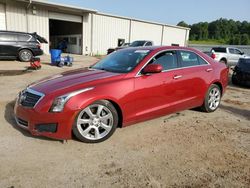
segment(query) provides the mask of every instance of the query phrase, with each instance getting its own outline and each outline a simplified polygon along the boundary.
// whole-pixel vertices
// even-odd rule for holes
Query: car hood
[[[45,94],[58,93],[66,93],[81,89],[85,87],[90,87],[95,86],[98,84],[113,80],[120,79],[126,75],[119,73],[117,73],[109,72],[101,70],[92,69],[84,68],[66,72],[43,79],[37,82],[32,83],[29,87],[30,88],[36,91],[41,92]]]

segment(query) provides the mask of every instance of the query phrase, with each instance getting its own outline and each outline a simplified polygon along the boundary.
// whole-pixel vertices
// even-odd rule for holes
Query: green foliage
[[[249,38],[248,34],[244,33],[246,34],[242,34],[241,37],[241,44],[244,45],[248,45],[249,43]]]
[[[189,27],[189,25],[183,21],[180,22],[176,25],[178,26],[185,27]]]
[[[222,41],[226,43],[226,44],[241,45],[249,45],[250,43],[250,22],[244,21],[243,22],[237,21],[220,18],[220,19],[217,20],[209,23],[205,22],[201,22],[191,25],[186,24],[183,20],[177,25],[185,27],[189,27],[191,28],[190,35],[190,40],[193,41]]]
[[[209,39],[205,40],[189,40],[189,44],[200,44],[203,45],[201,44],[212,45],[222,45],[227,44],[227,42],[223,40]]]

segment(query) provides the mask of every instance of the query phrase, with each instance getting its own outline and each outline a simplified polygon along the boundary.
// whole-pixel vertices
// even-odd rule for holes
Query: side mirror
[[[143,74],[155,73],[159,73],[162,72],[163,69],[161,65],[159,64],[150,64],[146,66],[142,71]]]
[[[242,55],[244,55],[244,52],[239,53]]]

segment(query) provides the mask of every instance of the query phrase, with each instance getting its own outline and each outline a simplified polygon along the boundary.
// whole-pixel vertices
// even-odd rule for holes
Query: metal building
[[[87,55],[106,54],[108,48],[118,46],[118,40],[125,40],[125,42],[131,42],[135,40],[149,40],[153,41],[155,45],[173,45],[186,46],[189,38],[189,28],[175,26],[130,18],[107,14],[101,13],[95,10],[88,9],[54,3],[42,0],[0,0],[0,30],[4,30],[30,32],[35,32],[44,37],[49,41],[49,44],[43,44],[42,48],[44,49],[45,53],[49,53],[49,48],[56,48],[58,43],[62,40],[66,39],[68,43],[67,51],[71,53]]]

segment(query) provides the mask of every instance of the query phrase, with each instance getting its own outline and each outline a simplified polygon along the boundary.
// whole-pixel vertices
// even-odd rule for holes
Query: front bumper
[[[32,135],[37,136],[42,136],[51,138],[55,139],[64,140],[71,139],[72,137],[72,127],[74,123],[75,117],[78,112],[79,111],[70,111],[57,113],[43,112],[39,112],[37,111],[33,108],[29,108],[21,106],[17,101],[14,108],[14,113],[16,121],[18,126],[24,129],[29,131]],[[56,124],[56,128],[55,130],[55,126]]]

